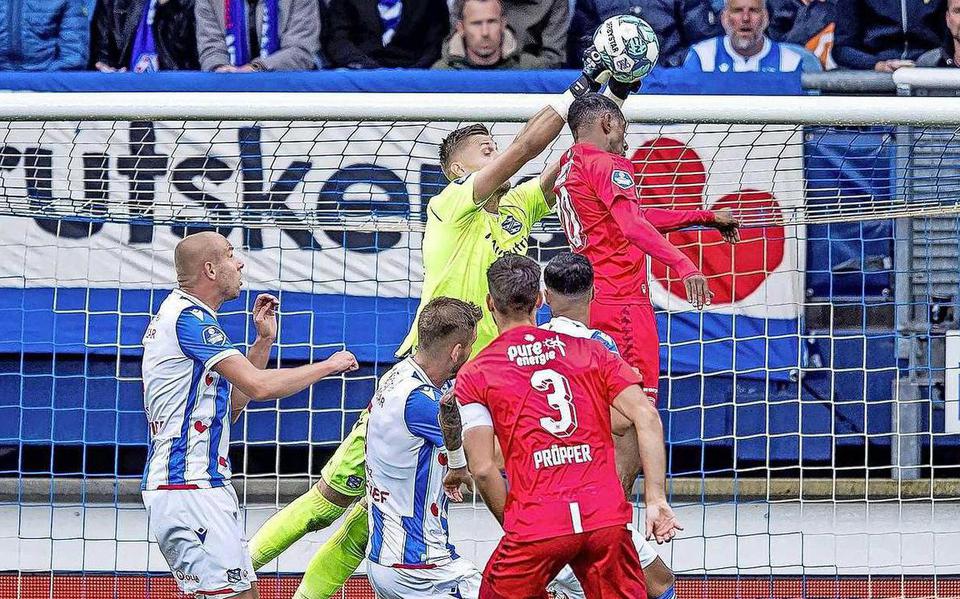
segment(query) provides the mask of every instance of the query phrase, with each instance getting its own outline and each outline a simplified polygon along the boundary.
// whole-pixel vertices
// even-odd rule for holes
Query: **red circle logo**
[[[741,242],[734,246],[723,241],[719,232],[710,228],[671,232],[665,236],[697,265],[707,278],[714,293],[713,305],[728,304],[742,300],[757,290],[784,260],[786,235],[783,226],[741,229]],[[695,150],[679,140],[667,137],[660,137],[642,144],[632,155],[640,202],[645,205],[681,210],[700,209],[706,204],[705,192],[707,172],[702,160]],[[769,192],[742,189],[737,192],[725,195],[708,207],[712,210],[730,208],[736,216],[742,209],[754,215],[761,211],[777,214],[781,206]],[[686,298],[684,285],[675,274],[654,259],[651,266],[652,273],[671,294],[681,298]]]

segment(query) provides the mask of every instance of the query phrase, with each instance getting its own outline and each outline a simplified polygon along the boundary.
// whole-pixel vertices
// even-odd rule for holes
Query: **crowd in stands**
[[[0,71],[62,71],[91,69],[103,72],[197,70],[225,73],[310,70],[320,68],[548,69],[578,66],[595,28],[611,15],[634,14],[648,21],[661,38],[660,66],[719,72],[820,70],[836,68],[888,72],[912,66],[953,67],[960,65],[960,0],[3,0],[0,4]]]

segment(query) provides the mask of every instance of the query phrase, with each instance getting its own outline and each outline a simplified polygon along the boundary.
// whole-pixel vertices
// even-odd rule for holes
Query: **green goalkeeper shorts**
[[[368,410],[363,410],[360,415],[352,430],[323,468],[321,472],[321,476],[328,486],[342,494],[351,497],[359,497],[365,493],[365,438],[369,414]]]

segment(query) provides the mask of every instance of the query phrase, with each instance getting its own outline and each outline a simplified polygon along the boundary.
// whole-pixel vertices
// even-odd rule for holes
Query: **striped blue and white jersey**
[[[231,472],[228,457],[230,438],[230,384],[211,368],[227,357],[241,353],[232,344],[220,326],[215,312],[198,299],[176,288],[162,303],[158,312],[149,325],[143,337],[142,375],[144,387],[144,405],[150,430],[150,446],[141,488],[145,490],[172,488],[206,488],[223,486],[230,480]]]
[[[389,567],[430,567],[444,564],[458,557],[448,538],[447,501],[442,484],[447,461],[443,438],[439,423],[439,401],[441,394],[412,358],[408,357],[397,364],[381,378],[371,404],[366,434],[366,456],[369,540],[368,559],[372,562]]]
[[[793,72],[799,69],[806,70],[820,70],[818,61],[813,56],[811,60],[806,60],[809,51],[789,44],[782,44],[765,37],[763,47],[759,53],[750,57],[743,57],[733,49],[729,36],[721,36],[702,41],[692,46],[684,63],[684,67],[704,72],[771,72],[778,73]]]
[[[610,351],[616,355],[620,355],[619,350],[614,340],[607,334],[597,329],[593,329],[578,321],[562,316],[554,316],[551,320],[539,326],[540,328],[568,335],[579,338],[588,338],[593,339],[599,342]]]

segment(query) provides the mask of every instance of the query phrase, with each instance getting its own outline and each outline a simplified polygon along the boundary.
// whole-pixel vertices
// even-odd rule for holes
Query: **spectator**
[[[60,71],[85,69],[88,63],[89,41],[89,21],[88,12],[84,3],[76,0],[1,0],[0,5],[0,71]]]
[[[356,69],[377,68],[430,68],[440,57],[441,45],[449,30],[449,12],[445,0],[331,0],[328,7],[324,33],[324,51],[332,66]]]
[[[837,0],[767,0],[770,17],[770,24],[767,33],[772,40],[804,47],[818,58],[825,69],[836,67],[831,54],[834,43]]]
[[[520,57],[519,48],[514,34],[507,26],[502,14],[502,0],[458,0],[453,7],[456,15],[455,31],[444,44],[441,58],[433,67],[437,69],[505,69],[518,68]]]
[[[566,62],[566,48],[570,14],[569,0],[503,0],[504,13],[507,23],[516,35],[520,46],[520,69],[545,69],[560,68]]]
[[[582,67],[582,57],[585,50],[592,42],[592,36],[597,27],[609,17],[624,14],[633,14],[647,21],[658,34],[660,45],[659,65],[665,67],[677,67],[682,65],[690,47],[697,42],[723,34],[719,13],[722,6],[715,8],[711,0],[577,0],[570,27],[567,52],[569,65],[578,69]]]
[[[940,45],[944,28],[942,18],[945,8],[945,0],[841,0],[837,5],[837,21],[833,56],[838,66],[851,69],[874,70],[882,72],[892,72],[899,68],[914,66],[914,61],[923,53]]]
[[[94,13],[91,35],[91,58],[94,68],[102,72],[132,71],[137,72],[150,72],[160,70],[199,70],[194,12],[194,0],[98,0]]]
[[[947,34],[941,47],[930,50],[919,57],[915,63],[920,67],[960,67],[960,0],[948,0],[945,15]]]
[[[203,71],[230,72],[280,71],[308,70],[315,68],[319,49],[320,24],[318,0],[195,0],[197,43],[200,65]]]
[[[699,42],[692,47],[685,61],[684,67],[706,72],[793,72],[799,70],[818,71],[822,69],[818,59],[802,48],[788,44],[784,44],[771,40],[766,34],[769,18],[764,0],[727,0],[720,17],[727,35]]]

